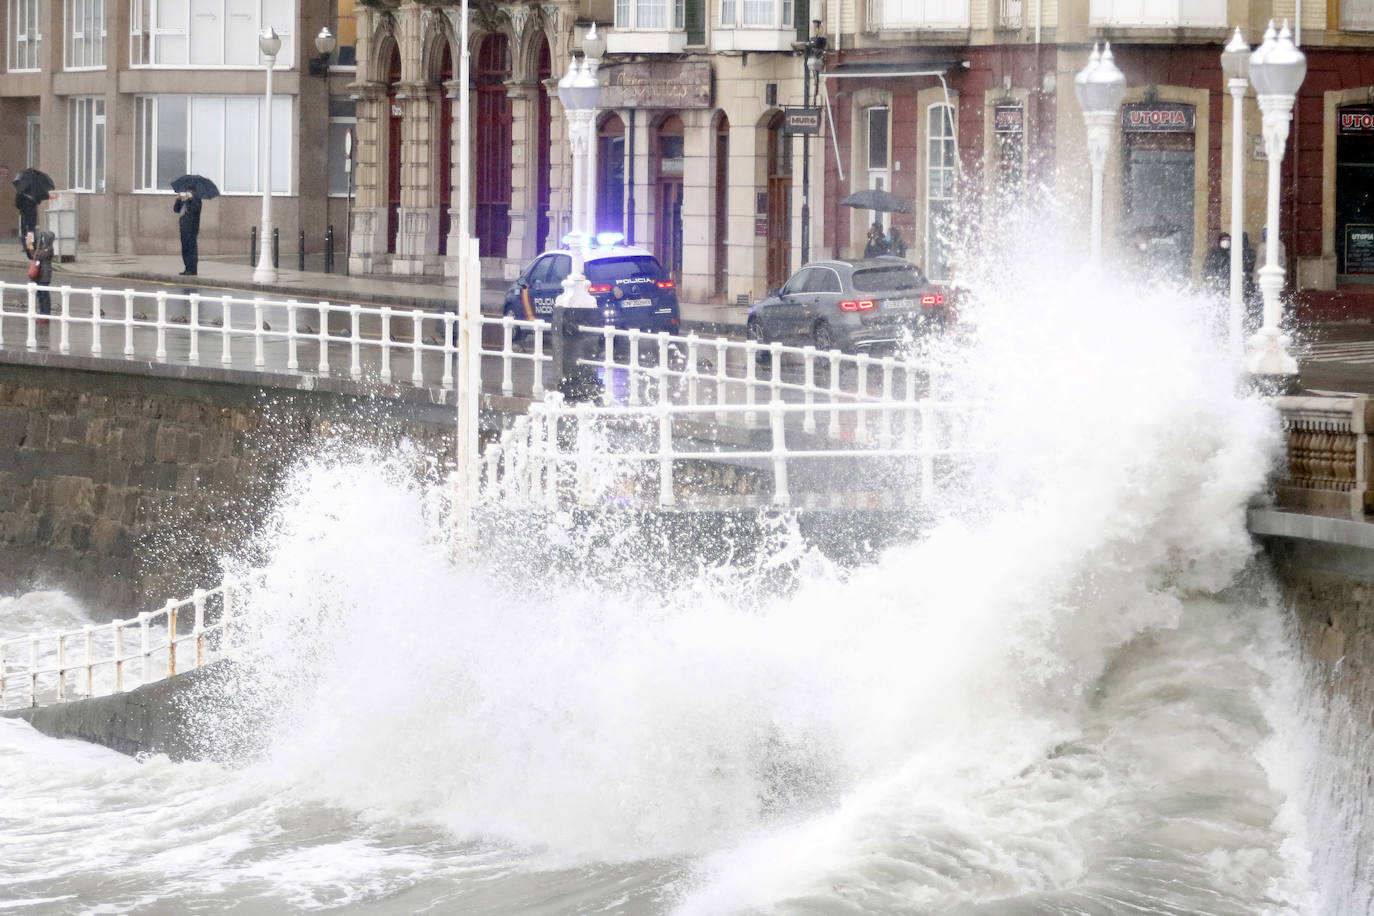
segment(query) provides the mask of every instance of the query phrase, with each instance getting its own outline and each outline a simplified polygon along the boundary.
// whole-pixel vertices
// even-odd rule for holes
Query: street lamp
[[[1221,66],[1233,101],[1232,140],[1230,285],[1229,289],[1228,338],[1233,358],[1238,362],[1241,356],[1243,328],[1243,257],[1245,251],[1243,221],[1244,198],[1243,153],[1243,102],[1248,83],[1251,49],[1238,28],[1221,55]]]
[[[281,39],[272,27],[260,32],[258,41],[261,52],[266,59],[266,77],[265,106],[262,121],[263,136],[262,149],[262,176],[263,196],[259,254],[253,275],[253,282],[261,284],[276,283],[277,271],[271,260],[270,238],[271,234],[272,100],[272,78],[276,57],[281,47]]]
[[[572,57],[566,74],[558,82],[558,94],[567,119],[571,159],[572,230],[569,235],[571,273],[563,280],[563,291],[555,301],[553,319],[554,366],[557,385],[569,398],[583,395],[579,381],[582,374],[578,367],[580,321],[568,314],[570,310],[579,310],[579,315],[588,315],[596,310],[596,302],[589,292],[589,282],[584,274],[584,248],[587,236],[584,230],[590,195],[588,169],[594,117],[600,89],[591,64],[579,65],[577,58]]]
[[[814,36],[807,43],[804,71],[804,82],[803,105],[808,111],[813,107],[813,91],[819,90],[820,72],[823,67],[827,39],[822,36]],[[807,264],[810,259],[810,210],[809,203],[810,181],[810,130],[804,130],[802,135],[803,141],[803,172],[801,218],[801,265]]]
[[[1111,129],[1124,95],[1126,86],[1125,77],[1115,64],[1109,43],[1104,43],[1101,49],[1095,44],[1087,65],[1075,77],[1075,90],[1085,123],[1092,175],[1091,228],[1091,261],[1095,264],[1100,261],[1102,236],[1103,175],[1111,139]]]
[[[337,46],[336,39],[327,26],[322,28],[315,38],[314,43],[318,56],[309,60],[308,68],[310,75],[321,76],[327,76],[329,67],[329,61]]]
[[[1280,183],[1281,169],[1296,94],[1306,74],[1306,56],[1294,45],[1288,23],[1276,34],[1271,20],[1261,45],[1250,57],[1250,79],[1255,88],[1262,115],[1263,135],[1268,164],[1265,265],[1260,271],[1259,285],[1263,299],[1263,326],[1251,339],[1247,367],[1251,374],[1267,379],[1262,386],[1276,390],[1288,390],[1296,382],[1297,362],[1287,351],[1290,340],[1279,328],[1282,315],[1280,292],[1284,284],[1285,269],[1278,261]]]

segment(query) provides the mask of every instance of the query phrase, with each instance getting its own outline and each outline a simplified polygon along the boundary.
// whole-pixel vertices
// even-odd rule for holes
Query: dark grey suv
[[[836,348],[848,352],[903,342],[913,336],[944,327],[951,317],[942,292],[931,284],[916,265],[895,256],[811,262],[797,271],[783,287],[750,308],[747,329],[750,339],[765,343],[812,344],[821,349]]]

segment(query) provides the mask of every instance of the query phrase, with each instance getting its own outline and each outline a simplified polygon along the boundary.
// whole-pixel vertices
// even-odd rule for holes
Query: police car
[[[680,320],[675,284],[656,257],[645,249],[623,245],[619,233],[602,233],[584,251],[584,272],[589,282],[589,292],[596,301],[600,315],[596,323],[623,329],[678,333]],[[506,292],[503,313],[518,320],[551,320],[555,300],[563,293],[562,282],[571,273],[572,257],[567,249],[546,251],[528,265]]]

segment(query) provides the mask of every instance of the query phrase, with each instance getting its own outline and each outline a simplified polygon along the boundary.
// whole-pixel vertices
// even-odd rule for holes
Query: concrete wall
[[[56,587],[83,601],[98,619],[129,615],[218,582],[218,558],[243,548],[263,520],[283,473],[303,450],[344,435],[375,443],[414,438],[445,462],[452,457],[455,408],[430,402],[430,392],[407,390],[380,398],[344,381],[255,376],[228,371],[7,352],[0,366],[0,594],[14,594],[40,587]]]

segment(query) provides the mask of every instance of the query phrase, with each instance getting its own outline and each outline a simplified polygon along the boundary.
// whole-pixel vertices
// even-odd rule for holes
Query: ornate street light
[[[1243,296],[1244,216],[1243,104],[1248,82],[1251,49],[1238,27],[1221,56],[1222,70],[1232,98],[1231,230],[1228,338],[1233,358],[1239,363],[1243,347]]]
[[[1276,34],[1271,20],[1261,45],[1250,57],[1250,80],[1255,89],[1262,114],[1263,135],[1268,162],[1266,222],[1266,253],[1264,266],[1260,271],[1259,285],[1263,299],[1263,327],[1249,340],[1248,372],[1267,380],[1261,383],[1266,389],[1287,390],[1296,383],[1297,363],[1287,350],[1290,340],[1279,328],[1283,312],[1280,297],[1286,270],[1278,263],[1279,213],[1281,168],[1296,94],[1306,74],[1306,56],[1294,45],[1288,23]]]
[[[323,27],[314,39],[314,43],[318,56],[309,60],[308,68],[310,75],[327,76],[329,67],[329,61],[337,46],[337,40],[328,27]]]
[[[262,150],[261,154],[262,210],[259,254],[252,278],[254,283],[265,284],[277,282],[277,272],[271,257],[271,215],[272,125],[272,80],[276,57],[281,47],[281,39],[272,27],[268,27],[259,34],[258,42],[261,52],[266,59],[266,76],[265,105],[262,121]]]
[[[585,228],[590,199],[589,151],[593,140],[595,110],[600,96],[600,86],[594,74],[595,64],[581,64],[573,56],[566,74],[558,81],[558,93],[567,119],[571,158],[572,229],[568,236],[572,270],[563,282],[563,291],[555,301],[553,319],[554,368],[558,387],[569,397],[583,395],[576,380],[582,375],[578,369],[580,322],[577,317],[569,315],[569,310],[579,310],[575,316],[595,314],[596,302],[589,292],[589,282],[584,273],[584,248],[588,235]]]
[[[1102,236],[1103,180],[1107,155],[1111,140],[1111,130],[1124,96],[1126,85],[1125,77],[1115,64],[1109,43],[1105,43],[1101,49],[1095,44],[1087,65],[1075,77],[1075,90],[1085,123],[1092,176],[1091,223],[1091,259],[1094,264],[1100,261]]]

